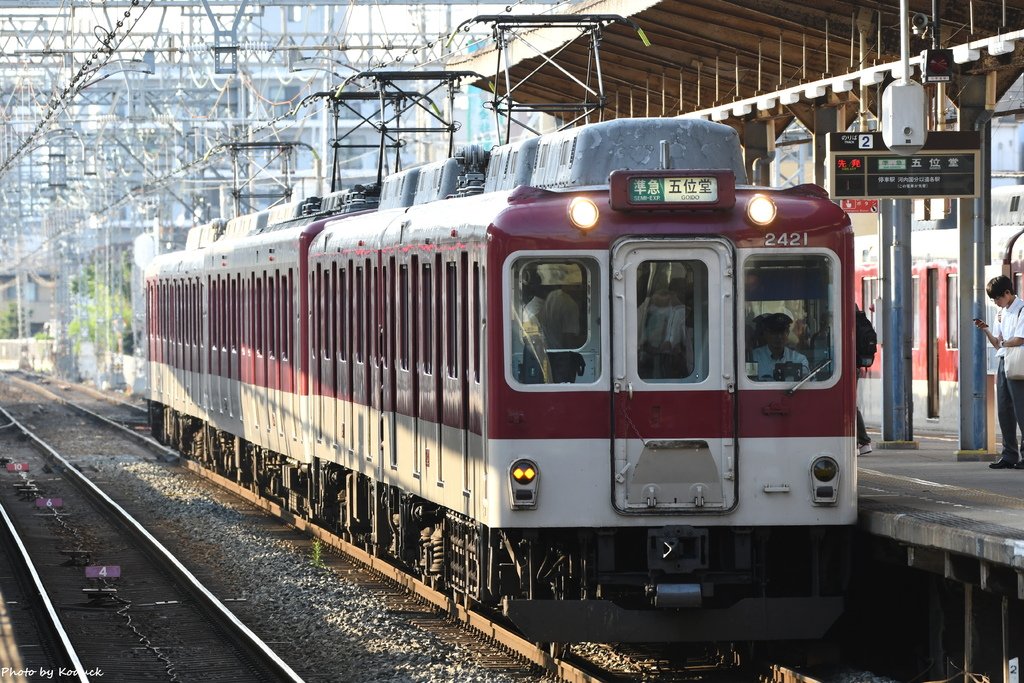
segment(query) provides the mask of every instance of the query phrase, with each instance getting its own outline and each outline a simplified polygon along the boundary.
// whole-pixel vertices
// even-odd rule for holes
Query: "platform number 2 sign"
[[[1009,674],[1008,681],[1010,683],[1020,683],[1020,672],[1019,659],[1016,656],[1008,661],[1008,670]]]
[[[862,134],[857,136],[858,144],[858,149],[873,149],[874,137],[870,134]]]

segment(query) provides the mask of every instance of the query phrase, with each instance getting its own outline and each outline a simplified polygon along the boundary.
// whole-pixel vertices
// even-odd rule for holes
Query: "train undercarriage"
[[[622,528],[492,529],[461,514],[328,461],[317,460],[307,467],[157,403],[149,404],[153,437],[187,457],[374,555],[395,564],[437,590],[451,594],[459,603],[501,609],[528,637],[541,642],[689,642],[817,639],[840,617],[849,571],[852,530],[845,527],[626,527]]]

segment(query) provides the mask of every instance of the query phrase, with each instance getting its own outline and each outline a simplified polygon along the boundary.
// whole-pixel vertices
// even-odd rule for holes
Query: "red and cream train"
[[[740,146],[732,128],[705,121],[635,118],[584,126],[405,171],[385,179],[377,203],[371,191],[350,191],[207,227],[187,250],[159,256],[146,271],[151,420],[155,436],[192,457],[470,603],[497,607],[536,641],[741,641],[820,637],[841,614],[856,500],[854,351],[847,342],[853,318],[854,243],[849,218],[814,185],[781,190],[745,186]],[[789,331],[801,346],[764,371],[754,350],[768,344],[764,322],[810,321]]]

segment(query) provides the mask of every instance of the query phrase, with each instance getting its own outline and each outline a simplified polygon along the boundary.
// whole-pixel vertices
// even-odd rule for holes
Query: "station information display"
[[[883,143],[881,133],[832,133],[828,135],[829,165],[828,189],[833,199],[854,198],[960,198],[977,196],[980,176],[979,161],[979,135],[974,132],[956,132],[934,131],[929,133],[926,145],[916,154],[904,156],[890,151]]]

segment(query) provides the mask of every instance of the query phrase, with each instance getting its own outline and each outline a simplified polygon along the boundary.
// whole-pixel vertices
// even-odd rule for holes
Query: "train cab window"
[[[834,376],[838,369],[834,360],[840,357],[841,340],[836,336],[833,323],[837,318],[838,300],[836,266],[828,256],[816,254],[754,255],[746,259],[743,269],[744,343],[745,373],[749,379],[759,382],[796,382],[809,377],[809,382],[824,382]]]
[[[510,324],[511,337],[509,367],[511,377],[520,384],[555,384],[592,383],[597,381],[601,366],[601,338],[599,307],[599,271],[597,262],[588,258],[561,259],[525,257],[513,262],[511,273]]]
[[[707,266],[699,260],[659,260],[641,262],[637,267],[636,283],[637,319],[637,371],[640,378],[651,383],[677,382],[695,382],[707,377],[708,349],[707,321],[709,296]]]

